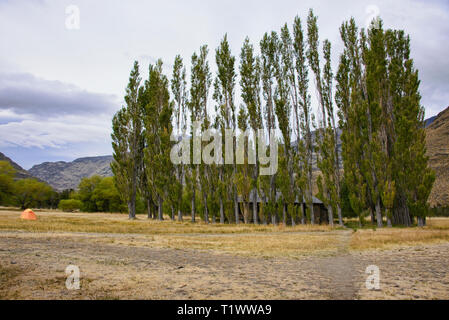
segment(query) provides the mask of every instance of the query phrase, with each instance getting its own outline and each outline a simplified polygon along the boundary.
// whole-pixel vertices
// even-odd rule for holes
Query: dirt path
[[[357,283],[360,277],[360,270],[357,270],[354,264],[354,259],[349,250],[349,245],[351,237],[351,231],[347,231],[340,234],[338,241],[337,252],[334,256],[319,259],[315,259],[314,263],[322,276],[320,279],[322,290],[327,291],[329,298],[336,300],[351,300],[356,299],[358,290]]]
[[[133,245],[133,238],[129,237],[129,245],[119,245],[112,243],[115,235],[86,235],[65,233],[57,234],[43,234],[16,232],[0,232],[0,298],[45,299],[102,299],[106,298],[129,299],[352,299],[389,299],[394,298],[449,299],[449,243],[424,247],[413,247],[384,251],[350,252],[348,246],[352,233],[344,231],[339,233],[337,252],[324,256],[306,256],[300,259],[243,257],[211,251],[160,249]],[[65,267],[71,264],[79,266],[81,271],[81,290],[71,292],[65,288]],[[378,265],[381,271],[381,291],[370,291],[365,288],[365,268],[373,264]]]

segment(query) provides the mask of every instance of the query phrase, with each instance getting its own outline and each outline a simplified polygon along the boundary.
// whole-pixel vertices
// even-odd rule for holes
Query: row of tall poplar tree
[[[210,70],[207,45],[191,56],[190,87],[187,80],[186,66],[179,55],[175,58],[171,80],[163,73],[162,60],[150,66],[148,79],[142,82],[137,61],[130,76],[125,98],[126,105],[114,115],[112,141],[115,159],[111,165],[118,190],[128,205],[130,218],[135,218],[135,202],[138,195],[146,200],[149,217],[163,219],[163,208],[170,208],[171,218],[182,220],[187,213],[182,203],[189,198],[191,221],[200,213],[205,222],[239,222],[242,216],[245,223],[316,223],[313,201],[314,184],[318,185],[318,196],[328,209],[330,223],[343,224],[342,201],[342,185],[347,190],[350,206],[362,222],[368,217],[381,228],[384,223],[411,226],[416,216],[419,226],[424,224],[428,208],[427,201],[435,176],[428,167],[425,147],[424,110],[420,103],[418,72],[410,56],[410,39],[403,31],[384,30],[381,19],[375,19],[368,30],[357,28],[354,18],[344,23],[339,30],[344,46],[335,75],[331,60],[331,44],[327,39],[320,43],[316,16],[311,9],[305,24],[296,16],[291,29],[286,23],[279,32],[264,33],[258,52],[247,37],[243,43],[238,66],[225,35],[215,53],[217,72],[214,78]],[[259,163],[249,165],[246,151],[244,164],[222,165],[174,165],[170,160],[171,136],[193,135],[191,123],[201,121],[203,130],[212,128],[221,132],[224,138],[225,129],[245,131],[252,128],[255,142],[257,129],[264,129],[267,139],[275,138],[280,140],[279,171],[273,176],[259,176]],[[242,104],[237,106],[235,94],[238,72]],[[317,105],[313,113],[311,91],[317,95]],[[212,88],[215,113],[208,105]],[[256,205],[255,190],[263,201]]]

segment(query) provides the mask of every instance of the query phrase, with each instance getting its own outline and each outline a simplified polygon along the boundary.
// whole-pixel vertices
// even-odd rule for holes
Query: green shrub
[[[67,200],[61,200],[59,203],[58,208],[63,211],[66,212],[74,212],[72,211],[80,210],[83,205],[83,203],[79,200],[73,199],[69,199]]]

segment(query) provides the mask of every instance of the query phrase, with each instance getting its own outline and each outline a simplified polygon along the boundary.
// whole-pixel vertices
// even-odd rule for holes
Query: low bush
[[[59,203],[58,208],[63,211],[66,212],[74,212],[72,211],[80,210],[83,205],[83,203],[79,200],[73,199],[69,199],[67,200],[61,200]]]

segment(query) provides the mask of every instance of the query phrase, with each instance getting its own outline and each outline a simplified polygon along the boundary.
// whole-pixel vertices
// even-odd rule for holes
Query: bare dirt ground
[[[147,235],[137,235],[69,232],[32,232],[2,230],[0,234],[0,299],[7,299],[449,299],[449,243],[442,243],[397,247],[391,249],[355,251],[350,249],[351,231],[333,231],[336,246],[330,250],[307,254],[296,257],[264,257],[225,253],[218,250],[207,250],[168,248],[148,246],[152,239]],[[81,290],[70,291],[65,288],[66,277],[65,268],[69,265],[78,265],[81,272]],[[367,290],[365,284],[366,277],[365,270],[368,265],[377,265],[380,269],[380,291]],[[206,243],[211,235],[202,235]],[[192,237],[188,234],[177,237]]]

